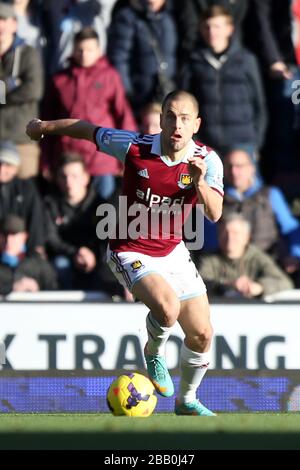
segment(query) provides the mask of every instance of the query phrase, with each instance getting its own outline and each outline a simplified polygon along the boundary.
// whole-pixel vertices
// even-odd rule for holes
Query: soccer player
[[[148,339],[145,349],[145,357],[149,376],[159,394],[170,398],[174,392],[174,387],[166,365],[165,356],[165,347],[173,325],[178,321],[185,335],[181,351],[181,377],[178,395],[175,404],[175,414],[183,415],[215,416],[196,397],[196,392],[204,376],[209,364],[212,329],[209,316],[209,307],[205,286],[182,240],[174,232],[176,217],[185,218],[174,209],[174,224],[170,224],[170,232],[168,238],[160,226],[159,237],[151,237],[151,232],[134,239],[129,237],[110,240],[108,254],[109,265],[122,285],[129,288],[133,295],[151,309],[146,320]],[[194,96],[182,90],[176,90],[167,95],[162,105],[161,133],[153,135],[141,135],[135,132],[103,128],[81,120],[67,119],[52,121],[32,120],[27,127],[27,132],[31,139],[38,140],[44,135],[62,135],[94,141],[101,150],[125,161],[123,193],[128,199],[128,206],[134,203],[146,205],[149,213],[161,203],[170,209],[188,204],[192,206],[198,202],[203,205],[205,216],[216,222],[222,214],[223,188],[223,169],[221,161],[215,152],[192,139],[201,125],[198,103]]]

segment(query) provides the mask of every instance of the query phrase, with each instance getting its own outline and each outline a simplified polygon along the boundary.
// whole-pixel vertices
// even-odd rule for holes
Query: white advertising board
[[[145,320],[147,308],[140,304],[72,303],[4,303],[0,303],[0,343],[5,344],[5,362],[0,368],[11,368],[17,370],[77,369],[105,369],[126,368],[138,369],[143,367],[143,348],[146,341]],[[265,368],[274,369],[280,368],[293,369],[300,369],[300,304],[278,305],[252,304],[233,304],[229,305],[213,304],[211,308],[212,321],[215,335],[212,347],[211,368],[224,369],[240,368],[257,369]],[[183,337],[179,324],[175,326],[167,346],[167,361],[170,369],[178,367],[179,349]]]

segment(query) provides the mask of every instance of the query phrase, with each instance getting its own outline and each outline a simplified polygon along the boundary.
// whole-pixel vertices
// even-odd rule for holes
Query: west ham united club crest
[[[136,272],[141,269],[145,267],[144,266],[140,260],[138,260],[131,263],[132,271],[132,272]]]
[[[178,182],[178,186],[182,189],[188,189],[192,184],[192,178],[190,174],[180,174],[180,178]]]

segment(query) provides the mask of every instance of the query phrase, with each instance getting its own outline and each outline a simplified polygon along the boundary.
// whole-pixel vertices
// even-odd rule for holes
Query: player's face
[[[77,42],[74,46],[73,57],[75,61],[79,66],[84,67],[90,67],[94,65],[101,56],[101,52],[99,44],[96,39],[87,39]]]
[[[201,120],[197,117],[197,113],[193,101],[185,97],[179,97],[166,103],[161,118],[162,140],[164,152],[171,155],[184,150],[194,134],[199,130]]]
[[[241,192],[245,191],[251,187],[254,181],[255,172],[255,168],[253,164],[250,159],[249,155],[245,152],[241,150],[237,150],[230,153],[226,156],[224,167],[225,178],[228,182],[231,185]]]

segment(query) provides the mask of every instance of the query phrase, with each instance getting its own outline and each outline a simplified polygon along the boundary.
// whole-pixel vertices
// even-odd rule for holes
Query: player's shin
[[[181,359],[180,365],[181,369],[181,377],[179,391],[177,398],[181,403],[188,403],[193,402],[196,398],[196,392],[207,370],[209,364],[210,356],[210,352],[199,353],[191,350],[183,343],[181,349],[180,359]]]
[[[165,354],[165,346],[168,339],[170,335],[172,327],[165,327],[160,325],[154,317],[150,310],[147,316],[146,320],[146,324],[148,337],[147,349],[147,353],[151,355],[155,355],[164,356]]]

